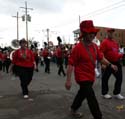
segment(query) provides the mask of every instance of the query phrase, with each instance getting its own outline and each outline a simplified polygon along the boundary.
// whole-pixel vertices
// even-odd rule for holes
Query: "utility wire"
[[[109,11],[113,10],[122,6],[125,6],[125,4],[120,4],[118,5],[117,3],[117,6],[113,4],[115,6],[109,6],[95,11],[90,13],[80,17],[89,17],[99,15],[108,11]]]
[[[103,11],[107,9],[114,8],[115,6],[119,6],[119,4],[122,5],[120,4],[125,2],[122,0],[122,1],[112,4],[103,8],[96,10],[85,15],[82,16],[90,16],[88,15],[95,14],[96,12],[100,12]]]
[[[125,3],[125,1],[123,0],[122,1],[115,3],[103,8],[97,10],[89,13],[85,15],[79,17],[84,18],[85,18],[94,16],[102,14],[108,11],[109,11],[113,10],[122,6],[125,6],[125,4],[121,4],[121,3]],[[64,26],[73,24],[76,20],[79,20],[75,18],[73,18],[75,19],[71,21],[71,20],[62,24],[61,25],[52,27],[52,28],[56,28],[63,27]]]

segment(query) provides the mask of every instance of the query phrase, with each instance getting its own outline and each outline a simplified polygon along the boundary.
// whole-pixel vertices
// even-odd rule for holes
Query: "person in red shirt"
[[[51,52],[50,52],[48,47],[46,46],[48,45],[45,41],[44,43],[45,47],[42,52],[42,55],[44,59],[45,67],[45,73],[50,73],[50,64],[51,56]]]
[[[103,52],[105,57],[113,64],[117,65],[118,69],[118,71],[117,72],[113,72],[115,71],[110,68],[112,67],[107,67],[103,70],[102,77],[102,94],[104,98],[109,99],[113,97],[109,94],[108,93],[109,89],[108,84],[109,78],[111,75],[112,74],[114,75],[116,79],[113,92],[115,98],[120,99],[125,99],[125,97],[120,94],[121,92],[122,78],[123,80],[122,71],[122,67],[120,63],[121,58],[124,56],[123,54],[119,53],[119,45],[116,41],[116,40],[113,39],[113,34],[115,31],[116,30],[110,28],[108,29],[107,30],[107,38],[105,38],[102,42],[100,46],[100,50]]]
[[[1,71],[2,73],[2,67],[3,59],[2,55],[3,57],[2,53],[2,49],[0,49],[0,79],[2,79],[2,75]]]
[[[3,57],[2,49],[0,49],[0,72],[2,69]]]
[[[40,60],[38,53],[38,49],[34,48],[32,50],[34,55],[36,66],[36,72],[40,71],[39,70],[38,66],[39,64],[39,58]]]
[[[33,51],[28,48],[27,47],[27,42],[24,38],[19,41],[20,47],[19,49],[18,49],[13,53],[12,64],[10,68],[11,72],[12,71],[12,67],[15,66],[16,74],[18,76],[19,76],[21,86],[22,90],[22,91],[24,98],[29,98],[29,97],[28,93],[29,95],[28,87],[30,83],[32,80],[34,68],[36,68],[36,66]]]
[[[64,51],[64,62],[65,68],[67,68],[68,62],[68,57],[70,53],[69,47],[67,46],[65,46]]]
[[[43,55],[43,48],[41,48],[39,52],[40,60],[40,65],[43,66],[44,66],[44,62]]]
[[[57,55],[58,69],[58,74],[60,77],[62,72],[63,76],[65,76],[66,75],[64,69],[63,62],[64,64],[64,49],[62,45],[62,44],[59,43],[57,50]]]
[[[9,67],[11,63],[11,61],[9,57],[9,51],[5,50],[3,52],[3,72],[4,72],[8,73]]]
[[[86,99],[87,99],[88,105],[92,114],[94,118],[95,119],[102,119],[102,114],[99,107],[94,91],[92,87],[95,80],[95,64],[97,59],[107,66],[109,66],[113,69],[117,71],[117,67],[116,66],[111,64],[109,61],[104,58],[103,53],[99,50],[97,45],[96,44],[92,42],[96,34],[99,30],[94,27],[93,22],[92,20],[85,20],[80,23],[80,31],[81,33],[79,38],[80,42],[73,48],[71,53],[69,57],[67,71],[67,78],[65,84],[66,89],[69,90],[71,87],[71,75],[74,68],[74,71],[75,79],[80,88],[71,106],[71,114],[76,117],[81,117],[83,113],[79,113],[78,110],[82,104],[83,100]]]

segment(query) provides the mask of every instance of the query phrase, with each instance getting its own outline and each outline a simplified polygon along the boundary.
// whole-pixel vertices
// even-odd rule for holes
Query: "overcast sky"
[[[110,27],[125,29],[125,17],[124,13],[125,9],[125,0],[27,0],[27,7],[29,8],[33,8],[33,10],[28,10],[28,14],[30,14],[32,18],[30,23],[29,21],[28,24],[29,28],[28,33],[28,35],[30,39],[32,38],[40,42],[46,41],[46,29],[49,28],[50,30],[50,40],[54,42],[56,44],[57,42],[56,37],[59,35],[66,42],[73,42],[73,35],[72,31],[78,28],[79,28],[79,15],[81,21],[87,19],[92,19],[94,22],[95,26]],[[17,25],[16,18],[11,16],[16,16],[17,12],[19,12],[19,17],[25,14],[25,9],[19,8],[21,7],[25,7],[25,0],[0,0],[0,45],[9,45],[12,39],[16,39],[16,29]],[[19,18],[19,37],[20,39],[27,36],[26,35],[25,31],[26,27],[25,22],[23,22],[21,18]]]

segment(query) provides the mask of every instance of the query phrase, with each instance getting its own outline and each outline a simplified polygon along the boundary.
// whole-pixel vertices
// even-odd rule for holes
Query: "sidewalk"
[[[68,110],[73,100],[76,93],[77,93],[78,87],[74,81],[72,87],[70,91],[67,91],[64,86],[65,80],[66,77],[60,76],[57,75],[57,69],[56,65],[52,64],[51,65],[51,73],[49,74],[45,74],[44,71],[44,67],[40,67],[40,71],[37,73],[36,71],[33,80],[29,88],[30,90],[30,97],[32,97],[28,100],[22,98],[21,91],[19,81],[18,79],[14,80],[12,80],[12,76],[5,73],[2,74],[4,79],[0,79],[0,119],[75,119],[69,115],[69,111]],[[109,100],[103,99],[101,96],[101,89],[100,87],[101,79],[97,79],[94,85],[94,89],[102,112],[104,116],[104,119],[124,119],[125,117],[125,100],[121,101],[113,98]],[[80,119],[91,119],[92,117],[86,101],[86,99],[80,109],[80,111],[84,113],[84,116]],[[109,84],[110,90],[110,94],[112,94],[114,80],[112,75]],[[125,95],[125,77],[124,77],[122,89],[122,94]],[[125,67],[123,67],[124,75],[125,73]]]

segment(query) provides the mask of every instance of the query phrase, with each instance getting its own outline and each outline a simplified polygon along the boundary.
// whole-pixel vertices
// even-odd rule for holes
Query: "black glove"
[[[125,58],[125,53],[124,53],[122,58]]]

